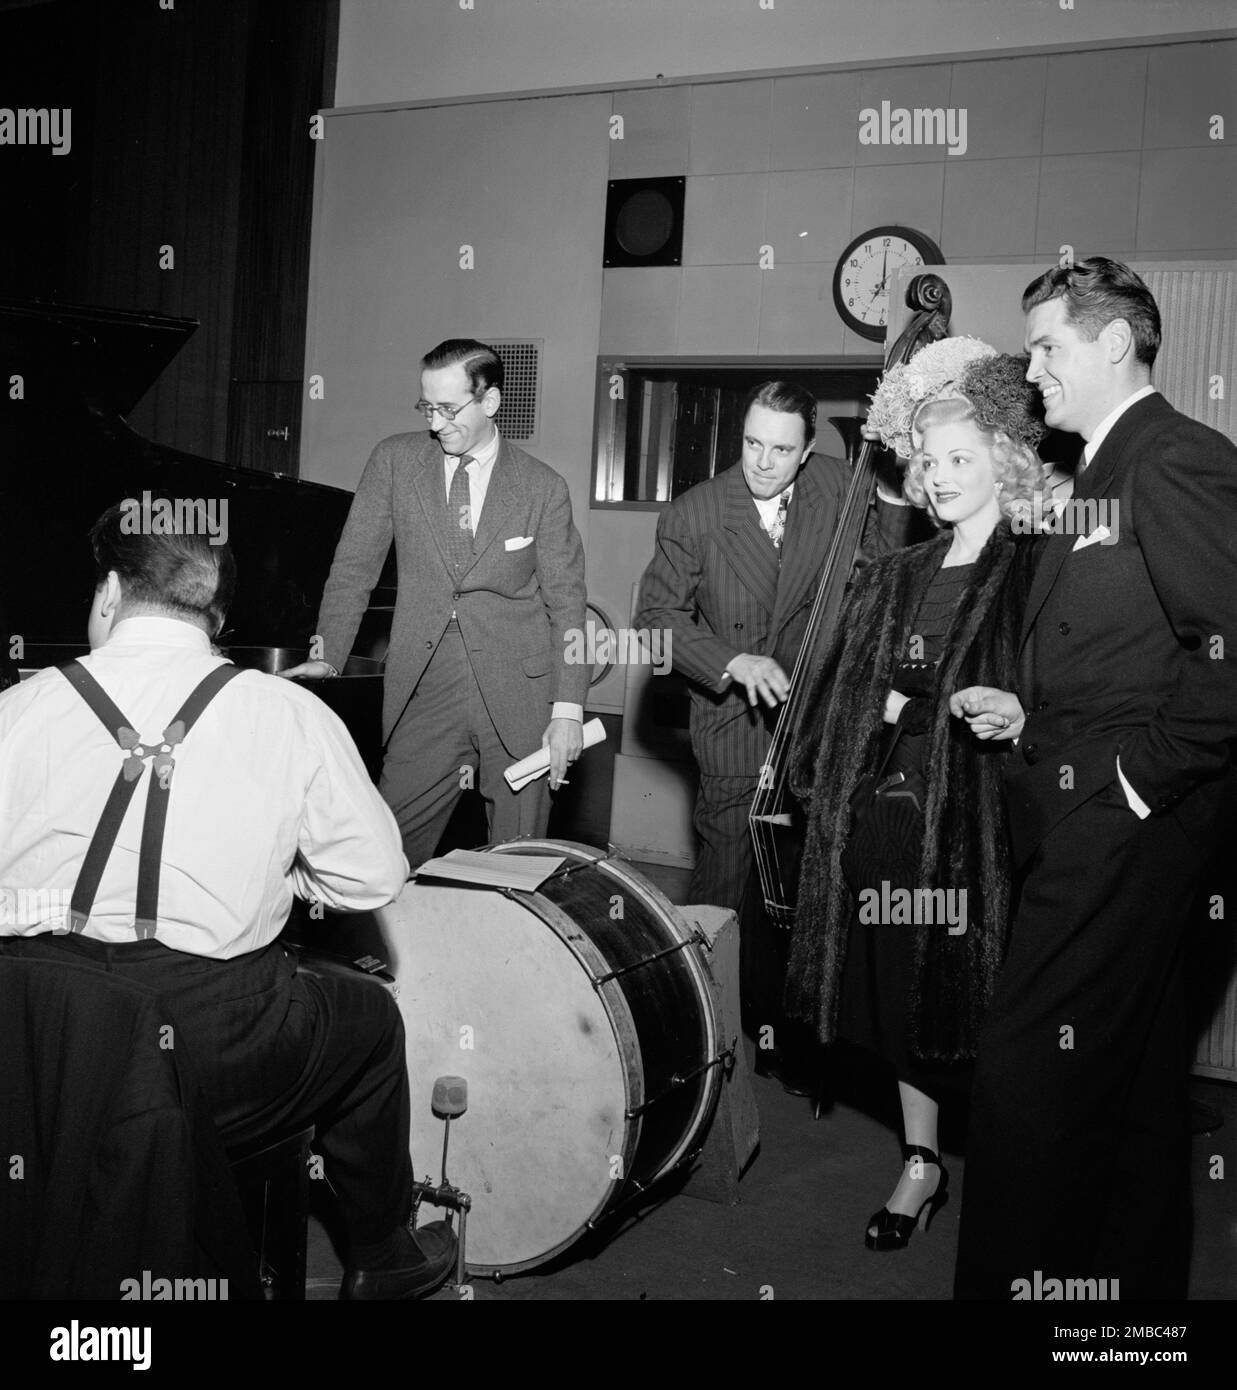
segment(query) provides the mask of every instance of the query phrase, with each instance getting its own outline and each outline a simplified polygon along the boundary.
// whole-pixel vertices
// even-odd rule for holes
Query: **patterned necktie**
[[[449,560],[457,573],[467,565],[472,556],[474,534],[471,513],[470,481],[467,469],[475,460],[471,456],[465,455],[460,457],[452,478],[447,503],[447,528],[446,537]]]
[[[780,551],[784,536],[788,511],[789,499],[788,494],[784,491],[780,496],[777,512],[775,517],[768,527],[768,534],[774,546]]]

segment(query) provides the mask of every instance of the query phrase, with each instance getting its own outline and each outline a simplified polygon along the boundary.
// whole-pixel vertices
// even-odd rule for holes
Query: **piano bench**
[[[228,1156],[258,1262],[259,1279],[269,1300],[305,1300],[309,1182],[308,1166],[315,1129],[312,1125],[272,1140],[268,1135],[229,1150]]]

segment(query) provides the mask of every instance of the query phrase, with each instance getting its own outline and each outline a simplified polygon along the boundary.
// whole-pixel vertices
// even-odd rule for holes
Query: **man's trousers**
[[[410,1114],[403,1022],[391,994],[369,978],[298,971],[296,955],[278,943],[225,961],[174,951],[153,940],[112,945],[81,936],[56,934],[2,940],[5,953],[84,964],[131,979],[157,992],[167,1010],[171,1044],[186,1051],[222,1139],[229,1148],[315,1124],[315,1146],[325,1158],[325,1177],[335,1192],[351,1249],[380,1246],[408,1217],[411,1205]]]
[[[772,1028],[772,1046],[779,1049],[788,1042],[789,1028],[782,1007],[789,933],[772,922],[765,910],[755,864],[755,853],[748,820],[759,778],[702,776],[693,815],[697,841],[697,857],[687,901],[734,909],[740,921],[740,975],[744,1029],[759,1041],[762,1028]]]
[[[545,834],[550,808],[548,777],[539,778],[518,794],[511,791],[502,772],[518,758],[507,752],[494,727],[458,628],[452,624],[446,631],[387,742],[379,789],[397,818],[410,867],[413,871],[433,856],[452,813],[463,793],[476,785],[485,803],[491,843]]]
[[[957,1297],[1009,1299],[1018,1279],[1117,1279],[1120,1299],[1185,1297],[1189,1252],[1189,1142],[1186,1106],[1187,1047],[1181,965],[1185,923],[1215,835],[1219,786],[1202,787],[1167,812],[1139,821],[1116,780],[1066,817],[1048,834],[1029,862],[1006,958],[980,1039],[972,1095],[956,1287]]]

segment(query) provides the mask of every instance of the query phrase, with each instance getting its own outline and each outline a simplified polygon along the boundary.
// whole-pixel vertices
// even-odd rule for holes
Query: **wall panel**
[[[318,158],[306,372],[325,379],[325,399],[304,402],[301,478],[354,487],[371,447],[386,434],[424,427],[411,408],[418,395],[418,361],[422,354],[445,337],[542,338],[545,346],[539,456],[568,478],[578,527],[586,530],[591,451],[593,382],[600,329],[605,188],[608,175],[610,96],[597,95],[483,105],[331,116]],[[461,269],[460,246],[472,246],[476,268]]]
[[[458,0],[342,0],[338,98],[340,105],[360,105],[558,88],[569,85],[611,84],[828,65],[838,66],[1053,46],[1085,46],[1219,31],[1233,25],[1232,0],[1080,0],[1066,9],[1056,0],[471,0],[468,9]]]

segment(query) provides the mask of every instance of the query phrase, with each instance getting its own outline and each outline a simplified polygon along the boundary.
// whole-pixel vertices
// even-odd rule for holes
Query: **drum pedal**
[[[467,1217],[471,1207],[471,1195],[450,1183],[447,1177],[447,1161],[451,1118],[464,1114],[468,1105],[466,1079],[458,1076],[439,1076],[434,1083],[431,1105],[434,1111],[443,1117],[444,1127],[441,1180],[435,1185],[430,1178],[413,1182],[413,1199],[408,1229],[415,1230],[417,1215],[422,1201],[460,1214],[455,1287],[461,1287],[465,1283],[466,1260]]]

